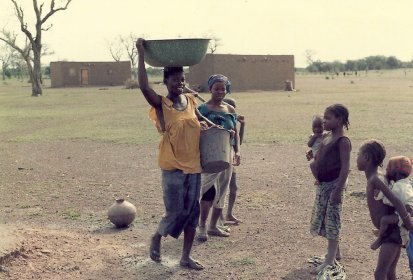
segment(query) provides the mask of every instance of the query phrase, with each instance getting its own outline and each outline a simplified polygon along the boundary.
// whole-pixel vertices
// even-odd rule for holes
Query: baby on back
[[[413,188],[408,177],[409,177],[412,171],[412,161],[408,157],[402,156],[397,156],[389,159],[389,161],[386,170],[386,177],[388,181],[389,187],[393,193],[405,206],[411,217],[413,214]],[[398,214],[388,215],[381,217],[380,226],[378,237],[371,245],[371,249],[375,250],[379,248],[382,243],[382,239],[385,233],[391,225],[398,224],[400,231],[400,236],[402,241],[401,245],[405,247],[409,241],[409,234],[407,229],[403,225],[402,218]],[[380,191],[375,198],[377,200],[382,200],[385,205],[393,206],[389,199]]]

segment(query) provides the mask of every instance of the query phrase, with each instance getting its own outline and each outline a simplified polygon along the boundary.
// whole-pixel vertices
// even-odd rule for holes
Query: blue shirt
[[[236,125],[236,118],[237,118],[236,114],[232,113],[213,111],[209,109],[206,103],[204,103],[198,107],[199,112],[205,117],[215,124],[221,126],[226,129],[229,130],[234,130]]]

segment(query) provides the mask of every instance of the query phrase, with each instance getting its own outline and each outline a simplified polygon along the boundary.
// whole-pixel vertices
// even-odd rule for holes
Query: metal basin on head
[[[167,66],[172,67],[185,66],[189,66],[197,64],[202,61],[206,54],[210,39],[197,38],[195,39],[172,39],[150,40],[144,40],[145,56],[145,62],[154,67],[163,67]]]

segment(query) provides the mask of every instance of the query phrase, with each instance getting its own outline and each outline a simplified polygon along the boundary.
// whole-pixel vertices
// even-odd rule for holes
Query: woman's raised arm
[[[141,90],[145,98],[150,105],[156,108],[160,108],[162,103],[162,99],[160,95],[159,95],[150,87],[144,61],[144,48],[143,44],[145,39],[139,38],[136,43],[136,45],[138,52],[138,78],[140,90]]]

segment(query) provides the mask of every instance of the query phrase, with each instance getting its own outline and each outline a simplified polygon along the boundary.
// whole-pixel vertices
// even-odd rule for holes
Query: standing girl
[[[204,268],[201,264],[190,257],[199,217],[200,209],[199,205],[200,183],[200,174],[201,170],[199,145],[201,126],[199,119],[214,125],[199,114],[194,96],[190,94],[184,94],[185,78],[182,67],[164,67],[164,81],[169,94],[165,97],[157,94],[149,85],[146,69],[145,70],[143,39],[138,39],[136,46],[139,54],[138,69],[138,76],[140,89],[148,103],[152,106],[149,117],[155,122],[162,137],[159,147],[159,153],[158,162],[162,172],[162,184],[165,213],[151,239],[150,250],[150,258],[157,262],[161,261],[161,237],[169,235],[177,239],[184,231],[183,250],[179,265],[192,269],[199,270]]]
[[[310,232],[314,235],[319,235],[324,237],[328,240],[327,251],[324,263],[317,268],[318,272],[322,270],[329,265],[333,266],[338,251],[341,223],[341,217],[343,193],[346,185],[349,172],[351,145],[350,139],[344,135],[344,127],[348,130],[349,120],[349,113],[347,108],[341,104],[335,104],[325,108],[323,123],[325,130],[331,132],[323,139],[313,165],[315,173],[319,182],[312,214]]]

